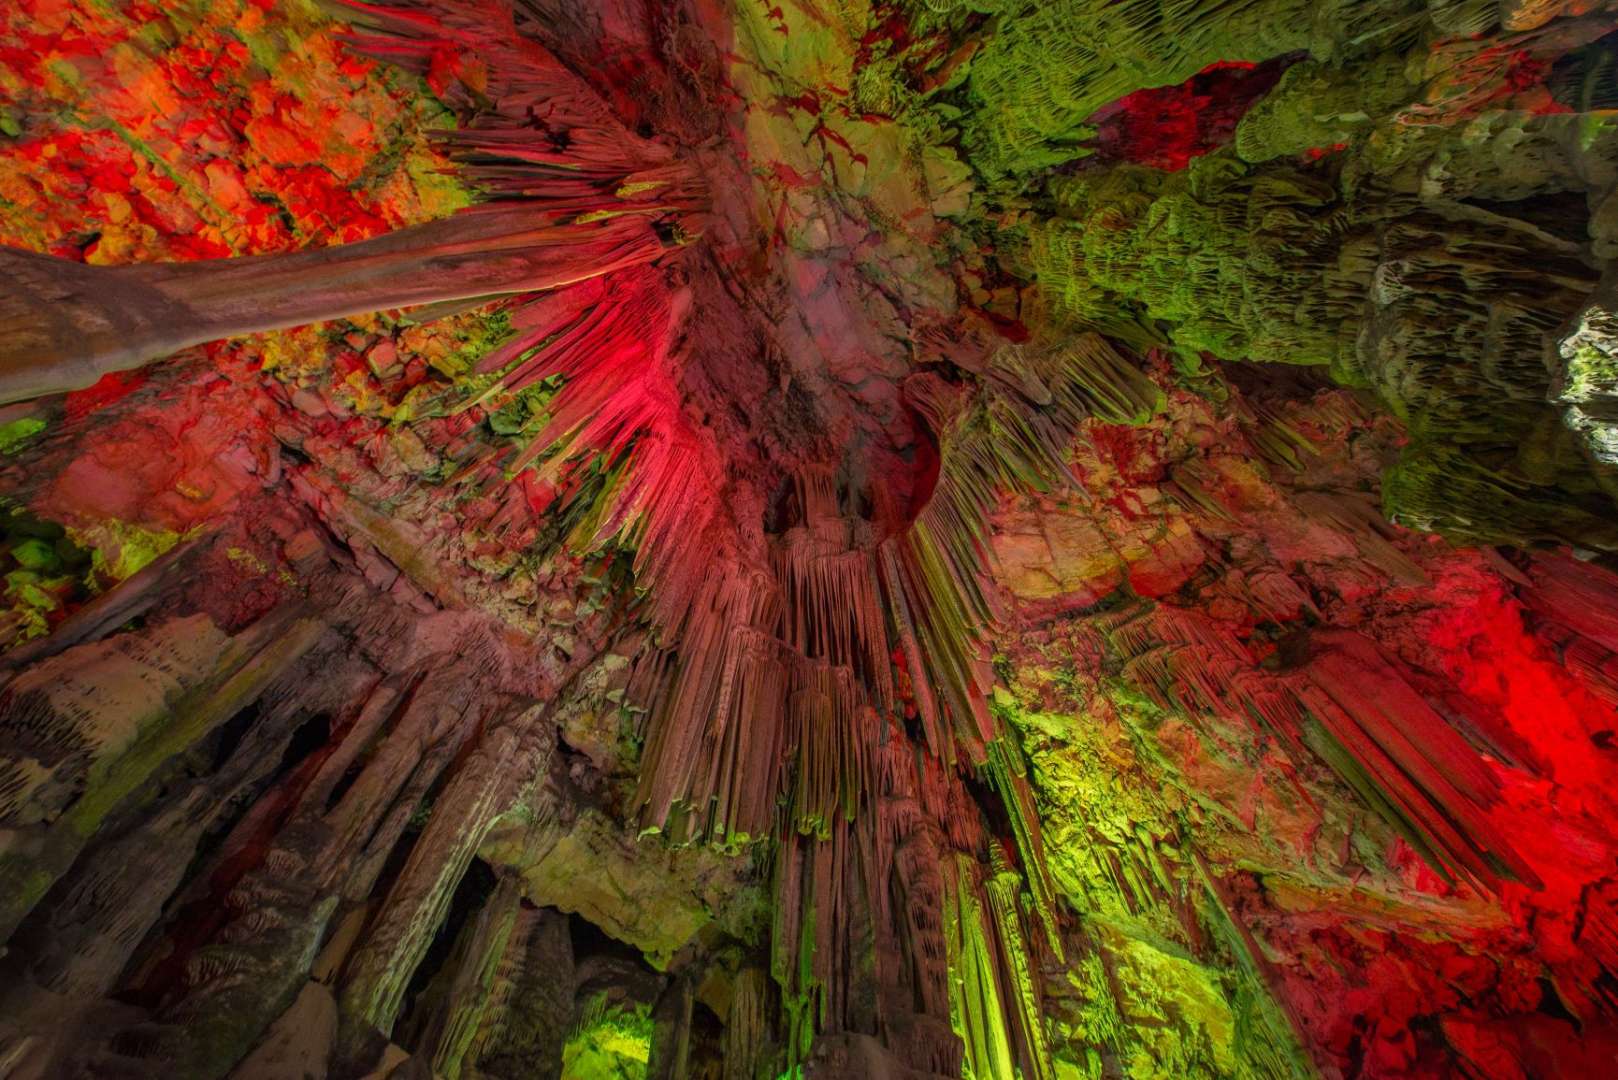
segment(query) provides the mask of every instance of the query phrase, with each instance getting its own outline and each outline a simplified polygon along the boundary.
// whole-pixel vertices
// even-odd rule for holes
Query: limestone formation
[[[608,1080],[1593,1077],[1618,1062],[1618,745],[1618,23],[1605,0],[1193,3],[1162,0],[175,0],[19,0],[0,11],[0,1076],[46,1080]]]

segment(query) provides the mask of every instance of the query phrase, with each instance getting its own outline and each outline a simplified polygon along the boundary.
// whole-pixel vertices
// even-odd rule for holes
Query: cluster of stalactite
[[[1282,681],[1252,675],[1255,664],[1239,643],[1186,611],[1162,609],[1120,611],[1097,628],[1124,657],[1124,674],[1161,707],[1217,711],[1256,718],[1295,755],[1318,754],[1442,873],[1463,873],[1483,888],[1502,878],[1538,885],[1538,878],[1487,821],[1487,810],[1499,804],[1499,786],[1477,753],[1397,672],[1372,642],[1351,632],[1317,633],[1310,638],[1316,649],[1303,673]]]
[[[1260,61],[1305,51],[1322,60],[1353,59],[1428,37],[1481,34],[1501,26],[1498,3],[1412,0],[1314,5],[1288,0],[1269,0],[1234,11],[1216,3],[1133,0],[1127,3],[1069,0],[1054,4],[1001,0],[1001,31],[988,38],[972,63],[964,93],[972,106],[964,138],[975,167],[989,180],[1022,179],[1072,159],[1094,129],[1086,126],[1103,107],[1141,88],[1176,84],[1219,61]],[[937,4],[934,9],[982,9],[983,4]]]
[[[988,7],[998,12],[998,31],[982,40],[958,94],[966,109],[963,141],[974,169],[994,186],[1037,184],[1044,168],[1066,164],[1098,148],[1091,141],[1109,106],[1143,87],[1173,86],[1221,62],[1258,62],[1304,55],[1354,77],[1336,80],[1336,109],[1329,96],[1288,118],[1293,135],[1359,123],[1380,104],[1396,104],[1404,78],[1395,54],[1434,43],[1454,50],[1450,63],[1473,68],[1458,81],[1469,81],[1469,105],[1481,104],[1475,81],[1541,47],[1553,53],[1569,50],[1564,19],[1586,16],[1585,34],[1603,35],[1601,5],[1553,3],[1408,2],[1302,4],[1292,0],[1270,0],[1235,11],[1213,3],[1164,3],[1160,0],[1108,3],[1086,0],[1040,3],[1018,0],[967,3],[929,0],[932,20],[953,27]],[[1293,94],[1312,80],[1307,69],[1282,88]],[[1293,152],[1323,145],[1310,141]]]
[[[1004,27],[976,55],[963,99],[975,103],[974,165],[990,180],[1042,191],[1056,219],[1033,222],[1028,272],[1052,290],[1057,312],[1139,343],[1168,340],[1194,367],[1200,355],[1331,366],[1341,382],[1374,388],[1410,426],[1413,446],[1383,485],[1389,512],[1401,521],[1475,543],[1555,539],[1610,551],[1612,476],[1608,365],[1583,365],[1594,383],[1580,381],[1577,344],[1563,335],[1611,261],[1610,16],[1599,6],[1529,3],[1316,7],[1306,14],[1264,4],[1238,14],[1208,6],[1110,5],[1103,11],[1007,6]],[[1237,125],[1230,148],[1178,173],[1128,166],[1106,172],[1107,144],[1090,144],[1085,122],[1116,123],[1107,105],[1123,87],[1175,82],[1211,61],[1297,61]],[[1162,121],[1145,114],[1135,124],[1145,145]]]
[[[514,32],[505,4],[423,4],[361,9],[377,33],[356,35],[357,48],[401,65],[496,104],[445,141],[492,198],[443,224],[287,261],[96,272],[10,255],[36,293],[13,317],[38,329],[44,295],[85,298],[91,276],[109,286],[90,300],[152,315],[152,334],[57,342],[89,374],[211,337],[399,303],[547,289],[502,309],[514,333],[476,365],[462,411],[544,390],[544,421],[524,439],[462,446],[452,484],[475,496],[537,464],[534,480],[580,547],[632,547],[634,580],[658,643],[635,662],[628,698],[645,705],[638,805],[643,826],[675,841],[739,849],[756,838],[777,839],[774,970],[786,1024],[733,1034],[729,1057],[797,1064],[816,1047],[816,1068],[837,1075],[842,1054],[911,1058],[925,1073],[994,1075],[1013,1066],[1048,1075],[1023,910],[1014,881],[1033,880],[1037,920],[1054,949],[1053,915],[1025,773],[1007,757],[985,702],[992,681],[985,646],[994,618],[983,529],[998,489],[1069,483],[1063,448],[1087,415],[1141,421],[1161,403],[1161,392],[1100,338],[1089,334],[1056,348],[1000,349],[974,378],[948,368],[910,378],[901,389],[935,460],[901,506],[854,461],[785,468],[790,488],[762,545],[752,543],[720,497],[726,463],[681,392],[687,352],[677,347],[690,297],[677,265],[650,266],[665,244],[694,237],[702,189],[663,145],[634,137],[546,49]],[[248,857],[206,877],[214,909],[134,984],[156,1005],[139,1054],[121,1029],[80,1047],[31,1050],[50,1067],[93,1070],[121,1057],[168,1060],[188,1076],[227,1070],[299,992],[305,959],[333,975],[341,1019],[337,1060],[365,1060],[402,1017],[411,982],[494,823],[517,813],[542,837],[555,813],[545,797],[547,711],[465,693],[448,708],[449,685],[499,681],[491,674],[427,662],[436,695],[410,682],[404,713],[389,700],[363,706],[329,761],[283,792]],[[510,887],[495,891],[408,1022],[416,1050],[449,1069],[471,1052],[513,930]],[[299,493],[378,545],[358,568],[375,585],[398,585],[384,564],[424,570],[413,534],[316,474],[298,475]],[[43,859],[51,877],[19,865],[21,918],[79,854],[71,844]],[[52,352],[19,353],[17,395],[54,387],[65,377]],[[389,884],[382,877],[418,807],[430,798],[434,812]],[[17,814],[40,816],[25,805],[46,770],[19,764]],[[217,319],[174,290],[197,282],[229,309]],[[980,798],[1010,810],[1013,836],[991,836]],[[465,601],[454,582],[429,571],[433,603]],[[350,287],[362,262],[385,277],[370,291]],[[138,293],[152,272],[179,283],[160,296]],[[355,785],[332,797],[361,754],[372,755]],[[107,994],[132,958],[124,955],[94,993]],[[976,975],[964,992],[947,973],[966,963]],[[991,779],[981,798],[966,786],[974,770]],[[133,771],[112,802],[151,780]],[[395,272],[406,249],[411,281],[402,293]],[[322,292],[327,268],[345,283],[339,294]],[[79,330],[114,323],[92,310]],[[149,769],[182,747],[165,741]],[[284,308],[263,274],[283,282]],[[951,1019],[972,1031],[963,1049]]]
[[[1607,1052],[1615,1017],[1606,996],[1611,865],[1604,731],[1614,715],[1612,627],[1603,612],[1618,581],[1607,567],[1558,552],[1457,551],[1388,526],[1361,485],[1395,444],[1380,441],[1362,401],[1306,383],[1300,398],[1231,392],[1216,412],[1189,396],[1169,405],[1173,435],[1089,426],[1094,448],[1075,450],[1075,469],[1092,478],[1098,503],[1004,526],[1066,538],[1048,554],[1001,537],[1006,559],[1026,568],[1060,567],[1076,544],[1110,547],[1133,565],[1120,575],[1103,559],[1054,606],[1024,604],[1024,622],[999,642],[1010,670],[995,698],[1027,757],[1045,855],[1060,903],[1065,961],[1047,966],[1043,985],[1055,1057],[1090,1076],[1151,1061],[1185,1075],[1297,1075],[1306,1059],[1350,1073],[1469,1069],[1491,1077],[1578,1073],[1577,1041]],[[1387,979],[1413,986],[1442,955],[1449,971],[1478,972],[1454,998],[1415,996],[1404,1007],[1381,995]],[[1549,978],[1578,1023],[1547,1023],[1508,978],[1485,977],[1521,962],[1531,978]],[[1188,539],[1137,549],[1129,537],[1142,530]],[[1048,586],[1028,570],[1008,583],[1022,596]],[[1165,499],[1118,503],[1119,492],[1157,489]],[[1378,943],[1362,953],[1348,943],[1365,933]]]
[[[1249,644],[1231,635],[1229,628],[1195,610],[1147,601],[1118,607],[1086,623],[1097,640],[1081,652],[1117,657],[1123,677],[1160,707],[1221,714],[1258,724],[1299,761],[1318,755],[1441,874],[1462,876],[1485,891],[1511,880],[1537,889],[1543,883],[1488,814],[1501,801],[1501,784],[1485,764],[1485,754],[1504,761],[1521,761],[1524,753],[1510,729],[1471,708],[1464,738],[1448,718],[1459,707],[1452,699],[1435,706],[1375,641],[1350,629],[1317,628],[1310,633],[1308,655],[1283,664],[1281,671],[1262,671]],[[1501,562],[1501,570],[1522,586],[1523,605],[1542,614],[1539,633],[1560,655],[1583,657],[1580,667],[1588,688],[1613,706],[1611,682],[1615,657],[1604,621],[1575,614],[1615,584],[1610,572],[1558,555],[1535,556],[1525,574]],[[1421,586],[1429,583],[1423,569],[1388,541],[1390,530],[1360,492],[1306,488],[1289,496],[1297,513],[1351,536],[1361,559],[1397,584]],[[1314,608],[1314,601],[1289,578],[1266,577],[1249,581],[1249,601],[1266,618],[1287,622]],[[1236,520],[1217,481],[1200,482],[1194,462],[1176,468],[1166,488],[1188,510]],[[1308,444],[1261,407],[1249,415],[1258,452],[1278,467],[1298,467],[1296,449],[1261,437],[1287,434]]]
[[[432,588],[431,553],[412,548],[400,527],[309,469],[291,480],[310,511],[256,502],[217,535],[186,541],[5,660],[11,679],[2,692],[11,1000],[8,1050],[33,1075],[224,1075],[247,1055],[243,1077],[304,1058],[358,1067],[387,1053],[390,1033],[441,1074],[503,1075],[500,1062],[559,1050],[557,1018],[577,1011],[522,986],[526,964],[555,961],[543,918],[504,876],[471,908],[461,900],[490,833],[521,821],[530,855],[555,845],[569,807],[555,781],[557,712],[625,617],[611,580],[555,582],[586,617],[565,654],[515,646],[487,616],[442,612],[383,568],[408,564]],[[672,837],[738,848],[753,838],[774,838],[773,990],[739,995],[764,1017],[727,1030],[725,1056],[740,1076],[809,1059],[827,1075],[895,1054],[935,1074],[1049,1073],[1033,958],[1060,947],[1026,771],[987,710],[986,638],[992,627],[983,522],[998,486],[1063,483],[1063,447],[1091,411],[1135,421],[1161,407],[1161,391],[1097,337],[1046,350],[1007,350],[976,390],[924,379],[915,399],[941,430],[938,478],[913,530],[877,542],[830,468],[805,469],[794,483],[767,564],[745,572],[710,561],[669,570],[693,580],[697,602],[628,673],[627,698],[647,703],[639,795],[642,821]],[[585,502],[584,520],[625,525],[658,509],[611,510],[637,490],[630,484],[575,487],[553,509]],[[691,1029],[690,987],[659,992],[662,1068]],[[248,610],[220,598],[217,586],[249,572],[279,583]],[[461,475],[479,475],[511,442],[469,445]],[[44,1039],[34,1022],[59,999],[83,1013]],[[415,985],[443,933],[454,941],[426,986]],[[57,469],[73,459],[70,441],[45,446]],[[1010,832],[990,829],[996,800],[1010,813]],[[898,611],[927,612],[926,631],[907,628]],[[587,395],[590,378],[573,368],[568,388]],[[916,687],[938,687],[941,699],[923,705]],[[544,1013],[523,1036],[523,1008]],[[311,430],[303,453],[326,457]],[[242,550],[239,529],[263,536]]]
[[[984,769],[1007,805],[1041,922],[1049,933],[1053,917],[1036,824],[1022,770],[1007,767],[985,703],[991,682],[984,642],[993,622],[983,529],[998,490],[1071,482],[1061,451],[1080,422],[1093,413],[1115,421],[1143,421],[1161,405],[1161,390],[1093,334],[1054,349],[1004,349],[993,356],[977,389],[922,374],[905,386],[918,411],[937,434],[940,464],[928,501],[911,525],[880,541],[832,466],[805,467],[794,476],[766,563],[741,564],[717,527],[709,478],[694,468],[680,413],[659,389],[675,382],[645,342],[667,339],[663,294],[650,270],[549,294],[514,310],[518,334],[481,365],[518,388],[556,374],[566,381],[551,403],[552,426],[529,443],[566,469],[570,449],[584,447],[620,461],[620,480],[600,493],[598,541],[619,529],[637,550],[636,580],[651,593],[650,617],[666,643],[638,659],[628,692],[647,707],[638,799],[643,825],[679,841],[738,847],[761,838],[785,838],[777,857],[776,975],[787,1003],[786,1053],[803,1057],[816,1034],[883,1037],[895,1053],[894,1031],[915,1029],[918,1058],[947,1076],[960,1068],[948,998],[928,990],[919,1014],[904,1005],[917,986],[943,987],[954,957],[972,955],[990,992],[954,1009],[972,1009],[977,1039],[969,1048],[978,1072],[993,1075],[1015,1044],[1018,1059],[1038,1069],[1043,1047],[1020,922],[1024,916],[1002,882],[1018,875],[990,858],[993,843],[976,823],[984,816],[966,792],[958,769]],[[873,952],[907,958],[880,979],[888,988],[873,1011],[859,994],[857,958],[817,949],[817,942],[853,940],[854,926],[889,926]],[[949,884],[953,953],[938,936],[943,932],[945,891],[904,883],[944,851],[933,837],[948,819],[961,857]],[[936,793],[926,814],[894,809],[916,801],[916,780],[887,776],[876,752],[890,744],[902,764],[922,750]],[[903,708],[917,725],[913,734],[882,719]],[[894,862],[898,850],[919,844],[908,871]],[[895,909],[892,890],[912,890],[911,905]],[[869,518],[892,521],[895,508],[867,510]],[[999,865],[982,880],[967,868]],[[563,451],[546,432],[567,433]],[[906,932],[895,918],[923,919]]]
[[[1051,927],[1050,897],[1025,775],[1004,761],[1001,731],[985,705],[992,682],[985,643],[995,621],[984,523],[1000,489],[1071,483],[1061,449],[1092,410],[1121,421],[1145,419],[1161,403],[1160,391],[1100,338],[1090,334],[1058,348],[998,352],[975,387],[921,373],[904,390],[936,436],[940,461],[926,504],[910,523],[883,539],[873,527],[897,516],[893,508],[865,507],[832,465],[803,467],[792,479],[762,566],[726,562],[709,551],[668,571],[690,581],[688,608],[662,624],[664,645],[637,659],[629,692],[648,709],[638,795],[643,825],[678,840],[737,846],[765,836],[776,840],[775,972],[786,1005],[786,1052],[797,1062],[818,1032],[817,1067],[837,1070],[836,1038],[871,1039],[943,1076],[959,1071],[960,1050],[949,1021],[969,1009],[979,1035],[967,1045],[976,1075],[996,1075],[1014,1060],[1043,1076],[1043,1043],[1026,965],[1025,919]],[[1017,835],[993,838],[964,779],[976,771],[992,779],[986,798],[1002,801]],[[961,956],[980,966],[978,996],[950,1004],[947,973]],[[1033,882],[1034,911],[1026,911],[998,881],[1005,875]],[[1000,858],[1000,842],[1012,842],[1021,874]],[[655,611],[668,612],[666,583],[654,588]],[[867,933],[876,962],[874,976],[861,958]],[[652,521],[646,531],[679,528]]]
[[[375,1060],[404,1007],[406,986],[439,929],[480,845],[497,822],[516,813],[538,830],[556,827],[556,797],[548,779],[555,746],[554,704],[597,654],[582,647],[567,661],[515,652],[495,624],[446,613],[435,629],[411,605],[381,595],[351,570],[318,524],[287,510],[266,509],[253,523],[300,556],[284,566],[299,584],[278,590],[257,614],[213,610],[198,581],[230,582],[242,572],[217,536],[190,540],[81,609],[49,637],[7,655],[0,724],[4,734],[6,1056],[15,1076],[220,1076],[231,1070],[283,1012],[308,1061],[323,1060],[341,1037],[340,1058],[362,1068]],[[457,978],[477,980],[485,997],[495,985],[478,967],[506,955],[519,958],[537,912],[518,913],[510,883],[498,888]],[[480,996],[457,991],[417,1044],[447,1076],[472,1047],[497,1046],[503,1035],[487,1031]],[[604,610],[584,636],[599,642],[611,616]]]
[[[1602,116],[1525,111],[1513,93],[1594,37],[1600,22],[1506,11],[1509,36],[1436,49],[1421,97],[1402,73],[1413,38],[1494,31],[1497,4],[1001,6],[1007,14],[962,85],[965,148],[987,182],[1015,186],[1089,137],[1083,120],[1144,83],[1176,82],[1219,60],[1308,50],[1218,150],[1177,174],[1130,165],[1052,173],[1041,199],[1056,215],[1005,229],[1067,333],[991,348],[956,326],[917,333],[902,375],[863,373],[814,403],[724,400],[758,356],[701,351],[722,336],[780,347],[750,307],[809,262],[763,271],[714,303],[742,237],[707,263],[679,256],[703,232],[710,195],[693,157],[624,123],[638,104],[604,97],[539,39],[561,33],[539,4],[518,19],[500,0],[425,0],[354,8],[356,49],[422,76],[468,122],[443,140],[487,199],[452,219],[376,240],[273,260],[94,269],[0,248],[19,289],[0,298],[0,394],[25,398],[221,336],[430,301],[422,319],[498,295],[507,336],[424,405],[419,435],[401,398],[389,429],[284,388],[239,409],[264,436],[243,468],[263,490],[214,535],[194,536],[0,660],[0,930],[7,937],[0,1058],[29,1076],[269,1077],[303,1069],[502,1077],[557,1070],[567,1040],[627,1017],[653,1074],[1052,1077],[1124,1047],[1120,964],[1182,971],[1181,1011],[1234,1019],[1250,1040],[1236,1059],[1209,1044],[1158,1050],[1173,1067],[1291,1076],[1310,1037],[1242,914],[1242,897],[1196,853],[1164,863],[1191,827],[1167,820],[1050,852],[1040,819],[1072,817],[1028,716],[996,703],[993,519],[1008,491],[1077,499],[1127,473],[1110,506],[1126,519],[1162,514],[1151,565],[1096,591],[1062,643],[1141,712],[1188,717],[1200,738],[1239,728],[1319,789],[1350,793],[1460,897],[1564,896],[1524,825],[1565,826],[1519,810],[1526,776],[1555,779],[1591,816],[1610,803],[1575,748],[1531,740],[1507,711],[1467,703],[1485,691],[1418,670],[1369,628],[1327,615],[1324,591],[1280,565],[1223,565],[1204,549],[1257,550],[1238,522],[1258,512],[1311,531],[1373,588],[1430,588],[1412,540],[1381,516],[1369,474],[1255,496],[1256,463],[1298,474],[1318,464],[1320,430],[1371,426],[1351,397],[1327,395],[1302,419],[1276,404],[1230,404],[1233,454],[1073,471],[1076,435],[1116,448],[1192,395],[1108,342],[1172,349],[1185,382],[1218,399],[1204,354],[1321,367],[1387,402],[1411,435],[1380,493],[1394,518],[1476,542],[1563,541],[1612,552],[1614,315],[1605,267],[1618,146]],[[689,937],[647,953],[668,975],[610,956],[577,957],[566,918],[533,903],[525,873],[587,832],[584,812],[624,819],[669,860],[713,851],[767,863],[774,917],[756,939],[730,941],[723,1033],[705,1032]],[[1618,704],[1617,581],[1602,567],[1542,551],[1488,559],[1513,592],[1494,601],[1605,708]],[[1605,980],[1618,977],[1618,890],[1592,875],[1575,883],[1577,956],[1549,959],[1562,1000],[1581,1017],[1606,1015]],[[623,791],[556,735],[598,698],[626,719]],[[444,571],[446,516],[468,567],[556,556],[546,586]],[[1197,958],[1181,966],[1095,916],[1120,904]],[[1060,1060],[1051,1042],[1063,979],[1086,999]],[[1325,61],[1341,48],[1375,74],[1375,102]],[[1392,113],[1349,161],[1295,160],[1366,131]],[[1058,860],[1106,882],[1092,896],[1052,870]],[[1228,592],[1202,606],[1184,601],[1213,575]],[[571,613],[554,635],[536,613],[547,602]],[[36,447],[63,469],[70,437]],[[1214,990],[1203,960],[1231,968]]]
[[[1593,216],[1597,257],[1577,237],[1587,211],[1571,209],[1566,228],[1516,218],[1505,204],[1526,194],[1522,171],[1598,210],[1611,191],[1611,141],[1579,116],[1495,113],[1465,128],[1423,129],[1405,139],[1371,175],[1346,166],[1338,179],[1317,166],[1245,164],[1232,149],[1209,155],[1176,175],[1128,165],[1059,182],[1052,188],[1065,216],[1032,227],[1031,268],[1065,314],[1142,342],[1164,325],[1186,363],[1196,366],[1202,355],[1328,366],[1343,383],[1371,388],[1409,425],[1411,444],[1383,487],[1392,518],[1471,541],[1563,540],[1605,550],[1613,548],[1609,466],[1601,457],[1602,421],[1589,423],[1585,442],[1564,421],[1566,404],[1556,400],[1547,360],[1566,323],[1596,290],[1606,243]],[[1442,169],[1441,184],[1420,179]]]
[[[282,256],[146,266],[93,267],[7,248],[0,255],[13,285],[0,304],[0,395],[9,401],[88,386],[104,373],[139,366],[188,346],[231,336],[410,305],[453,304],[558,287],[655,260],[669,247],[700,235],[707,185],[670,146],[628,131],[593,90],[542,46],[516,32],[510,5],[494,0],[458,0],[454,3],[352,4],[375,32],[354,34],[353,45],[408,70],[421,70],[462,94],[472,123],[442,136],[446,149],[483,188],[488,197],[456,215],[361,242]]]

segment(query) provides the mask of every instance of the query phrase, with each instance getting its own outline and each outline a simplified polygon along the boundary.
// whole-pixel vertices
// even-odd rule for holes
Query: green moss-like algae
[[[1022,744],[1036,795],[1046,857],[1061,900],[1077,917],[1078,933],[1069,932],[1065,987],[1047,988],[1047,1026],[1059,1078],[1121,1075],[1147,1080],[1189,1077],[1291,1077],[1311,1075],[1310,1065],[1262,977],[1204,879],[1194,853],[1200,823],[1210,820],[1156,748],[1155,730],[1167,718],[1121,684],[1093,686],[1108,705],[1105,716],[1050,712],[1026,707],[1002,689],[995,709]],[[1047,671],[1035,680],[1048,683],[1055,675]]]
[[[106,520],[68,531],[75,542],[92,551],[96,572],[111,583],[125,580],[175,546],[182,539],[181,534],[169,530],[153,529],[115,519]]]
[[[1265,0],[1238,8],[1212,3],[1173,3],[1168,0],[999,0],[997,32],[988,38],[971,63],[963,137],[972,164],[990,182],[1016,181],[1085,154],[1082,144],[1092,132],[1085,123],[1098,109],[1138,89],[1177,84],[1217,61],[1259,61],[1305,49],[1322,58],[1364,48],[1354,43],[1363,38],[1386,40],[1390,28],[1407,33],[1420,27],[1424,5],[1417,0],[1379,0],[1369,3],[1332,0],[1324,6],[1300,0]],[[982,2],[947,5],[940,0],[928,0],[933,7],[982,8]]]
[[[648,1006],[642,1003],[620,1004],[609,1002],[603,994],[588,1004],[579,1023],[567,1040],[563,1055],[563,1076],[571,1080],[642,1080],[646,1076],[654,1026]]]
[[[47,428],[47,422],[39,417],[20,417],[0,426],[0,454],[8,455],[16,453],[25,447]]]

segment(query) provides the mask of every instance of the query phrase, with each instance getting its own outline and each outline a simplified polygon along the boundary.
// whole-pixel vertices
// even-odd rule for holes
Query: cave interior
[[[1618,0],[5,0],[0,29],[0,1080],[1597,1080],[1618,1076]]]

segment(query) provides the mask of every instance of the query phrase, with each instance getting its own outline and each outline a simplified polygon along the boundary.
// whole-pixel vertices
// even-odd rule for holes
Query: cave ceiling
[[[0,1078],[631,1080],[1600,1077],[1618,1067],[1618,16],[1606,0],[1122,0],[11,0],[0,18]]]

